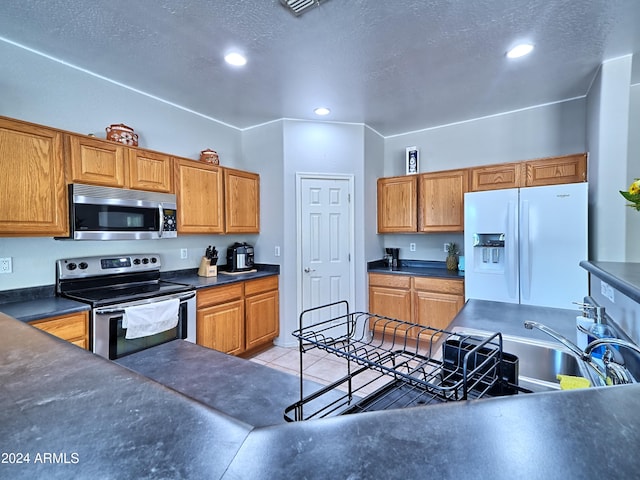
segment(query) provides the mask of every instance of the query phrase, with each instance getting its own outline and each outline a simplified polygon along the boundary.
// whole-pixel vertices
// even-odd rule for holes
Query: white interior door
[[[353,238],[353,226],[351,202],[352,177],[307,176],[298,177],[299,194],[299,277],[302,288],[301,297],[303,310],[347,299],[352,306],[353,278],[351,260],[351,254]],[[337,309],[326,309],[306,318],[306,324],[323,321],[346,313]]]

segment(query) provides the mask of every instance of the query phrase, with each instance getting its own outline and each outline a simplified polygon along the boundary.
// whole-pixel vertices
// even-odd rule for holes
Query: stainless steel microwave
[[[123,240],[177,238],[177,221],[176,196],[172,194],[77,184],[69,184],[70,227],[70,238],[78,240]]]

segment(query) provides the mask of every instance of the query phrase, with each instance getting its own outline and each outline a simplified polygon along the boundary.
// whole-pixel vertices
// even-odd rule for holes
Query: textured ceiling
[[[315,119],[312,109],[323,104],[333,110],[327,120],[364,123],[386,136],[585,95],[600,64],[607,59],[640,52],[640,0],[330,0],[296,18],[276,0],[111,0],[102,2],[75,0],[3,0],[0,4],[0,37],[40,52],[242,129],[280,118]],[[503,53],[521,39],[537,45],[532,56],[509,62]],[[225,65],[222,56],[233,48],[246,54],[249,63],[242,69]]]

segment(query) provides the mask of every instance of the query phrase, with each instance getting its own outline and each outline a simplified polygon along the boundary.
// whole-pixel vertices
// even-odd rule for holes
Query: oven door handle
[[[112,308],[96,309],[94,313],[98,315],[105,315],[124,314],[126,310],[120,307],[118,308]],[[189,292],[184,295],[158,297],[161,299],[160,301],[172,299],[177,297],[181,303],[192,298],[197,294],[194,292]],[[153,303],[152,301],[148,303]]]

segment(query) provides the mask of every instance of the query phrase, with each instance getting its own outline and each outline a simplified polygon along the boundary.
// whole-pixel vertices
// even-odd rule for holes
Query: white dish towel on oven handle
[[[122,327],[126,330],[125,339],[131,339],[149,336],[174,328],[178,325],[180,300],[176,298],[162,301],[128,307],[126,307],[122,322]]]

